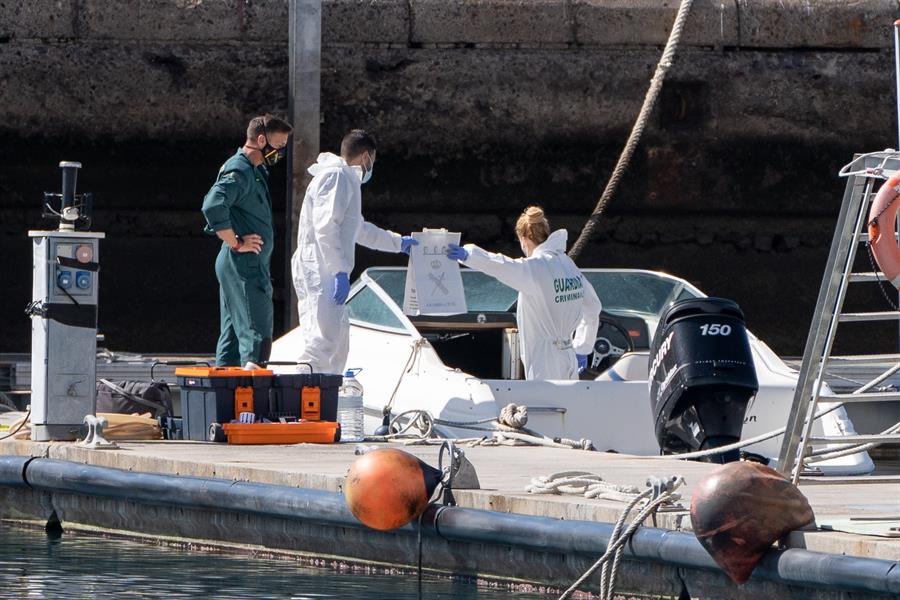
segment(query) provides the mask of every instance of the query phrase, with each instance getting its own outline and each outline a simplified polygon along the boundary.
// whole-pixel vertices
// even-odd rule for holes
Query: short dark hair
[[[271,114],[267,113],[256,117],[250,120],[247,130],[247,140],[254,140],[260,135],[267,135],[271,132],[276,132],[289,134],[293,132],[291,125],[281,118]]]
[[[352,159],[367,151],[374,153],[377,148],[376,140],[373,136],[364,130],[360,129],[353,129],[344,136],[341,145],[341,156],[346,160]]]

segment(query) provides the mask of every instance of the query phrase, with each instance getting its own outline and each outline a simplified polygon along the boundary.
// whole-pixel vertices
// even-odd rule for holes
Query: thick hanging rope
[[[605,600],[613,600],[615,581],[624,550],[625,545],[648,517],[656,513],[662,505],[676,503],[681,497],[675,490],[685,482],[681,475],[662,479],[654,477],[648,478],[647,483],[649,489],[633,497],[620,516],[609,539],[606,551],[581,577],[560,596],[559,600],[566,600],[594,574],[598,568],[602,568],[600,586],[600,599]],[[646,502],[626,529],[625,524],[634,508],[642,502]]]
[[[628,166],[655,105],[666,74],[673,62],[683,28],[692,4],[692,0],[682,0],[665,48],[652,79],[639,114],[624,148],[602,195],[578,238],[568,253],[573,260],[578,257],[594,234],[601,215],[615,191]]]

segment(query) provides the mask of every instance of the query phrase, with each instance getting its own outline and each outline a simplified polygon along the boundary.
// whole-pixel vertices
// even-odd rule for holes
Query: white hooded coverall
[[[297,362],[309,363],[316,372],[343,374],[349,350],[349,322],[345,305],[336,305],[333,299],[335,274],[343,272],[350,275],[354,268],[356,243],[385,252],[401,252],[401,235],[384,230],[364,220],[361,211],[361,183],[362,169],[357,166],[348,166],[344,159],[331,153],[320,153],[316,163],[307,170],[313,177],[306,191],[298,226],[298,243],[291,262],[293,281],[298,299],[299,326],[305,344]]]
[[[512,259],[502,254],[490,253],[472,244],[464,245],[469,254],[464,265],[490,275],[519,292],[517,314],[520,351],[527,379],[569,380],[578,378],[577,354],[587,355],[592,352],[598,328],[601,303],[592,286],[566,254],[567,231],[557,229],[528,258]]]

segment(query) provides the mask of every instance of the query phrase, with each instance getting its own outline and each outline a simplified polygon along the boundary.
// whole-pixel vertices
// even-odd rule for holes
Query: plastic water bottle
[[[341,441],[354,442],[364,441],[364,420],[363,387],[354,376],[362,369],[347,369],[338,396],[338,420],[341,426]]]

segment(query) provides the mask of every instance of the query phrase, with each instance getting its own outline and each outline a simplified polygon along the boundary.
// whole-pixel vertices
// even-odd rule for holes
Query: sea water
[[[556,595],[489,588],[472,581],[452,580],[425,574],[420,597],[416,574],[375,572],[348,568],[342,569],[309,566],[288,558],[268,558],[166,547],[116,538],[108,538],[68,531],[59,536],[49,536],[42,530],[0,524],[0,598],[80,599],[133,598],[186,598],[253,599],[257,598],[409,600],[416,599],[519,599],[548,600]]]

